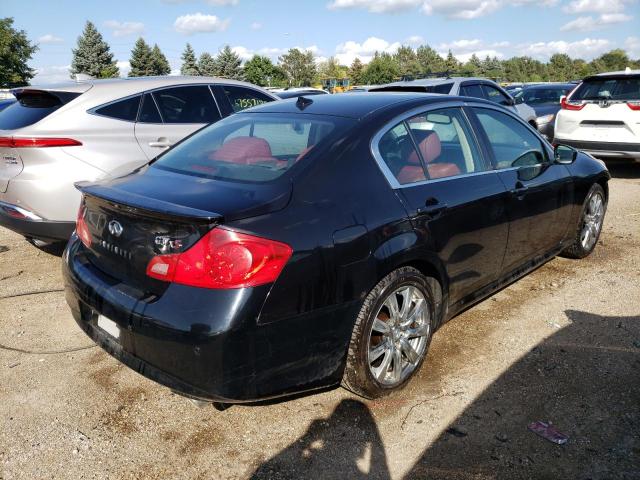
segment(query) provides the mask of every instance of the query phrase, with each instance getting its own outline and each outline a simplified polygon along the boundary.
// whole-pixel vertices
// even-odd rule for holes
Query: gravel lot
[[[60,258],[28,245],[22,238],[0,227],[0,479],[68,479],[367,478],[490,479],[501,478],[640,479],[640,164],[611,163],[610,203],[600,244],[592,256],[580,262],[558,258],[445,325],[435,336],[425,365],[405,390],[378,402],[364,401],[341,389],[268,404],[232,407],[223,412],[200,407],[129,370],[91,344],[72,319],[61,292]],[[555,445],[527,431],[528,422],[547,419],[570,437],[567,445]]]

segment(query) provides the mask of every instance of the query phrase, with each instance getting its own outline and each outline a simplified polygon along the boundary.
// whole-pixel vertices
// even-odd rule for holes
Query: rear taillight
[[[81,142],[74,139],[68,138],[31,137],[0,137],[0,147],[19,148],[35,148],[58,147],[81,146]]]
[[[627,106],[632,110],[636,111],[640,111],[640,101],[629,101],[628,103],[627,101]]]
[[[81,205],[78,213],[76,225],[76,233],[82,242],[86,247],[90,247],[92,242],[90,233],[87,225],[85,219],[85,215],[86,209],[85,205]]]
[[[183,253],[162,255],[152,258],[147,267],[146,272],[150,277],[169,282],[199,287],[218,289],[227,289],[252,287],[273,282],[277,279],[292,253],[291,247],[283,243],[217,227],[208,232],[195,244]]]
[[[585,107],[585,103],[578,101],[571,101],[566,98],[566,97],[561,100],[561,108],[566,110],[570,110],[577,111],[581,110]]]

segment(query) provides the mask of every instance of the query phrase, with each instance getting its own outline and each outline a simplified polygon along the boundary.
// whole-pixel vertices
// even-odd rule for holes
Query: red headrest
[[[426,163],[431,163],[439,157],[441,153],[441,143],[438,134],[431,130],[414,130],[413,132],[417,142],[418,142],[418,147]],[[409,162],[417,164],[419,161],[415,152],[412,152],[409,158]]]
[[[217,150],[211,154],[211,159],[216,160],[238,163],[249,163],[258,159],[271,159],[272,155],[269,143],[263,138],[243,136],[233,138],[226,142]]]

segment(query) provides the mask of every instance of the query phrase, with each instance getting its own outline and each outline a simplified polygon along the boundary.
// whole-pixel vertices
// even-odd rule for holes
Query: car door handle
[[[528,187],[521,182],[519,180],[515,185],[515,187],[509,192],[514,196],[515,196],[519,198],[523,198],[526,194],[528,190]]]
[[[158,148],[167,148],[169,147],[173,144],[170,142],[165,138],[158,138],[157,141],[151,142],[148,143],[149,147]]]
[[[426,200],[426,201],[424,206],[417,209],[417,213],[422,216],[426,216],[432,219],[438,218],[447,208],[447,204],[441,203],[435,198],[430,198]]]

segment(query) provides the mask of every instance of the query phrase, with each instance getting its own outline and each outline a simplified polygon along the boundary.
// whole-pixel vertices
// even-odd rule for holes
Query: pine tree
[[[357,56],[353,61],[348,71],[348,75],[351,80],[352,85],[358,85],[362,83],[363,74],[364,66],[360,59]]]
[[[417,61],[419,65],[420,72],[424,74],[439,72],[441,72],[445,69],[444,60],[434,49],[427,45],[422,45],[416,50]]]
[[[460,62],[457,59],[452,53],[450,49],[445,60],[445,70],[450,73],[454,73],[457,72],[460,66]]]
[[[216,75],[221,77],[240,80],[243,78],[241,63],[242,63],[240,57],[233,51],[229,45],[226,45],[219,53],[215,59],[216,67]]]
[[[78,36],[77,48],[72,50],[73,56],[70,72],[72,76],[76,74],[87,74],[95,78],[111,78],[119,76],[119,70],[108,45],[103,39],[102,35],[98,32],[93,23],[88,20],[82,34],[79,38]]]
[[[131,69],[128,76],[131,77],[150,76],[156,74],[153,62],[152,54],[152,50],[141,36],[136,42],[132,51],[130,61]]]
[[[153,48],[151,52],[151,58],[153,66],[154,75],[169,75],[171,72],[171,68],[169,63],[166,57],[162,52],[157,44],[154,44]]]
[[[280,65],[288,80],[289,85],[298,87],[311,85],[313,80],[316,75],[316,65],[314,59],[313,52],[308,50],[303,52],[296,48],[292,48],[285,54],[279,57]]]
[[[187,43],[184,51],[181,57],[183,63],[180,71],[181,75],[200,75],[197,64],[195,54],[193,49],[189,43]]]
[[[210,76],[216,76],[217,72],[217,65],[215,59],[207,52],[203,52],[200,56],[198,63],[198,69],[201,75]]]

